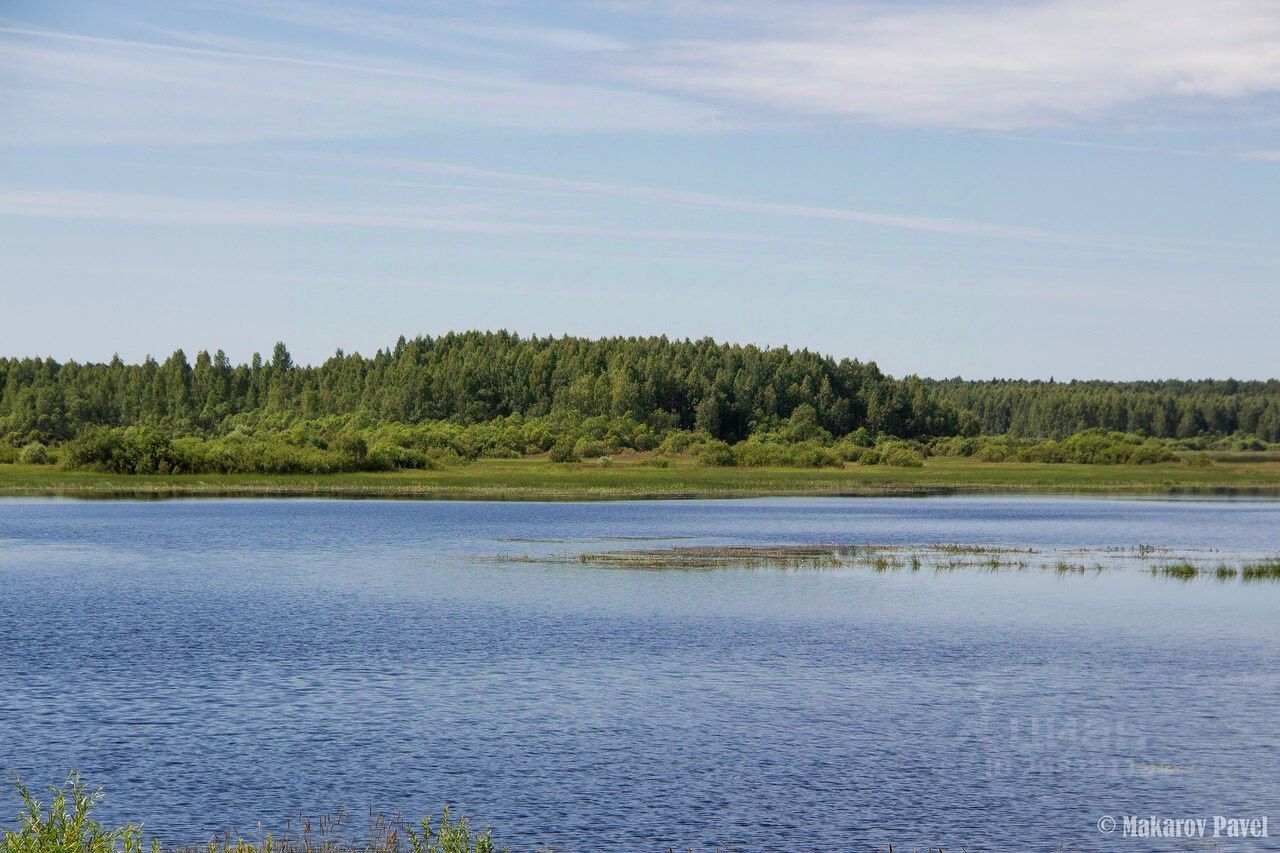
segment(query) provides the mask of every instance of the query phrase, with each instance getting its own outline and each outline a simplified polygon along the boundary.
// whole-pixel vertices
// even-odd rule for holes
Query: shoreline
[[[976,462],[972,460],[932,459],[922,468],[890,468],[849,465],[843,468],[715,468],[680,462],[661,468],[637,458],[615,460],[607,466],[587,463],[564,465],[536,459],[481,460],[467,465],[431,471],[361,472],[317,475],[117,475],[57,469],[51,466],[0,465],[0,497],[56,497],[80,499],[281,498],[511,501],[592,501],[737,499],[772,497],[914,497],[1011,494],[1079,496],[1160,496],[1280,498],[1280,462],[1240,462],[1204,468],[1175,464],[1114,466]]]
[[[147,489],[0,489],[0,498],[59,499],[85,501],[236,499],[286,500],[373,500],[396,501],[554,503],[697,501],[702,500],[745,500],[775,498],[839,498],[843,499],[1025,496],[1097,498],[1202,498],[1280,500],[1280,487],[1236,487],[1232,486],[1151,488],[1139,487],[1056,488],[976,485],[965,487],[951,486],[846,490],[681,492],[565,491],[519,491],[503,490],[457,492],[449,489],[355,490],[344,488],[288,489],[268,486],[231,489],[224,487],[158,487]]]

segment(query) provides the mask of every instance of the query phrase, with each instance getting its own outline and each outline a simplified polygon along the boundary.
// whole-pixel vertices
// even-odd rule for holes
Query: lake
[[[103,817],[138,820],[168,842],[195,842],[228,828],[256,837],[296,816],[347,811],[358,834],[370,809],[416,817],[451,802],[515,850],[636,851],[675,849],[860,850],[941,846],[947,850],[1171,850],[1189,845],[1099,832],[1103,816],[1271,816],[1272,837],[1280,830],[1280,583],[1161,578],[1125,561],[1133,546],[1159,546],[1212,563],[1280,553],[1280,502],[953,497],[605,503],[526,503],[286,500],[98,501],[4,499],[0,512],[0,770],[44,787],[74,768],[107,790]],[[582,565],[575,555],[620,549],[805,543],[917,545],[944,543],[1095,555],[1105,571],[875,571],[868,568],[740,568],[670,571]],[[1273,849],[1274,839],[1221,841],[1228,850]]]

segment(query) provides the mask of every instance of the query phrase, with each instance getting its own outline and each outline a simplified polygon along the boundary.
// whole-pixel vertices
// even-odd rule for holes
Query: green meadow
[[[853,464],[823,468],[706,466],[692,459],[660,457],[647,454],[621,454],[605,462],[555,463],[543,458],[487,459],[433,470],[407,469],[379,472],[346,472],[326,474],[113,474],[43,465],[0,464],[0,494],[87,497],[279,496],[383,497],[508,500],[599,500],[800,496],[864,496],[1010,492],[1107,494],[1243,494],[1280,495],[1280,461],[1235,462],[1196,466],[1178,462],[1136,465],[1100,465],[980,461],[971,457],[929,457],[921,467],[870,466]]]

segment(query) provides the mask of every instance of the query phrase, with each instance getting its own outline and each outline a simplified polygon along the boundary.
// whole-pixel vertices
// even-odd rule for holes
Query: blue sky
[[[321,360],[338,348],[370,352],[405,335],[471,328],[591,335],[662,334],[803,347],[876,361],[891,374],[1131,378],[1276,375],[1280,359],[1280,5],[1279,0],[1052,0],[1048,2],[878,2],[590,0],[551,3],[190,0],[109,3],[9,0],[0,12],[0,352],[95,360],[221,347],[238,360],[283,338],[301,362]]]

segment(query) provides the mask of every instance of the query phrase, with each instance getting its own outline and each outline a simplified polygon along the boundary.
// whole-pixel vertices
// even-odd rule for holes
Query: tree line
[[[1227,380],[1173,380],[1128,382],[1076,381],[1061,383],[1050,381],[1008,380],[971,381],[953,379],[926,383],[943,400],[976,420],[977,433],[987,435],[1006,434],[1037,438],[1062,438],[1087,429],[1102,429],[1162,438],[1191,439],[1201,436],[1244,434],[1269,442],[1280,442],[1280,380],[1251,381]]]
[[[537,417],[569,410],[584,416],[629,417],[657,426],[701,429],[719,439],[736,441],[787,418],[801,403],[813,406],[822,428],[841,436],[859,427],[900,436],[952,435],[967,425],[960,412],[918,378],[896,379],[885,376],[874,363],[833,359],[806,350],[772,349],[658,337],[628,338],[522,337],[504,332],[470,332],[400,341],[370,357],[339,352],[318,366],[296,366],[284,344],[277,344],[269,360],[256,355],[246,364],[232,364],[224,353],[198,352],[193,363],[181,349],[161,363],[149,358],[139,364],[58,362],[50,358],[0,359],[0,428],[10,441],[57,443],[73,437],[86,425],[123,426],[148,423],[178,432],[214,433],[227,418],[253,412],[286,414],[303,420],[360,413],[378,421],[417,423],[438,420],[477,423],[511,415]]]
[[[222,351],[197,353],[193,361],[180,349],[163,361],[82,363],[41,358],[0,358],[0,438],[11,447],[63,444],[91,428],[146,427],[174,435],[215,436],[268,420],[276,426],[354,416],[369,424],[485,424],[502,418],[625,421],[659,436],[671,430],[693,430],[729,444],[782,429],[802,405],[805,421],[837,438],[858,431],[906,439],[1005,434],[1031,438],[1061,438],[1093,427],[1166,439],[1247,432],[1269,442],[1280,441],[1280,381],[1068,382],[930,380],[887,376],[872,362],[834,358],[809,351],[651,337],[636,338],[523,337],[503,331],[454,333],[405,339],[370,356],[339,351],[319,365],[296,365],[283,342],[265,359],[257,354],[247,363],[233,364]]]

